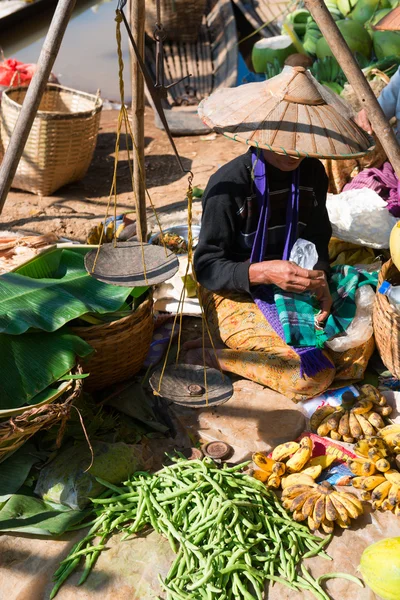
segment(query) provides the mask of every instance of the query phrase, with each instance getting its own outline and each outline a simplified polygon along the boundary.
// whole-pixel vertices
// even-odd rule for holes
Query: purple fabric
[[[344,186],[343,191],[367,187],[378,193],[387,203],[387,207],[390,213],[398,219],[400,216],[400,184],[390,162],[385,162],[381,168],[369,168],[365,169],[360,173],[349,183]]]
[[[264,260],[268,231],[269,207],[269,190],[267,178],[265,159],[262,153],[252,150],[252,157],[253,173],[260,214],[250,259],[251,263],[260,262]],[[297,238],[299,203],[299,182],[300,172],[297,168],[293,173],[290,195],[287,206],[286,221],[285,244],[282,260],[288,260],[293,246]],[[283,329],[279,317],[274,298],[274,287],[270,285],[259,285],[252,289],[252,295],[254,302],[277,334],[285,341]],[[300,367],[301,376],[313,377],[323,370],[332,367],[332,363],[328,360],[320,349],[312,347],[293,348],[300,358]]]

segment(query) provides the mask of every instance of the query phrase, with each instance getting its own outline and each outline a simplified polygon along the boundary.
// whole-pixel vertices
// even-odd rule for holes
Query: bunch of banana
[[[400,516],[400,472],[395,469],[390,469],[382,474],[363,477],[355,477],[352,481],[353,486],[361,490],[361,498],[364,500],[371,500],[373,509],[389,510],[393,511],[398,516]]]
[[[307,483],[299,484],[299,483],[285,487],[282,494],[282,503],[285,508],[293,513],[293,519],[298,522],[307,520],[311,530],[316,530],[320,528],[326,533],[332,533],[335,521],[341,528],[346,528],[350,526],[351,520],[356,518],[363,513],[363,508],[361,503],[353,494],[343,491],[337,492],[328,482],[324,482],[320,485],[317,484],[310,478]]]
[[[270,487],[279,488],[281,484],[281,478],[284,474],[286,470],[286,466],[283,462],[277,461],[268,457],[262,453],[257,452],[253,454],[252,458],[253,462],[258,468],[258,469],[253,470],[253,476],[260,481],[264,482]]]
[[[379,431],[379,435],[383,440],[389,449],[390,453],[396,454],[400,454],[400,424],[393,424],[385,427]]]
[[[87,244],[92,245],[97,245],[101,242],[102,243],[110,243],[114,239],[114,224],[113,220],[109,220],[111,221],[104,228],[104,223],[100,222],[97,226],[92,227],[89,232],[87,238]],[[118,239],[120,232],[125,228],[125,224],[123,222],[118,225],[115,233],[115,237]]]
[[[272,459],[281,462],[285,462],[285,469],[287,473],[299,473],[311,459],[313,447],[313,441],[308,437],[304,437],[298,442],[288,442],[280,445],[275,448],[272,453]]]
[[[381,395],[377,389],[367,383],[360,389],[361,393],[356,402],[350,406],[344,403],[342,406],[334,407],[327,405],[318,408],[311,417],[310,425],[312,430],[322,437],[330,436],[334,440],[352,443],[363,438],[376,436],[377,432],[386,427],[383,418],[391,414],[392,408],[386,405],[386,399]]]

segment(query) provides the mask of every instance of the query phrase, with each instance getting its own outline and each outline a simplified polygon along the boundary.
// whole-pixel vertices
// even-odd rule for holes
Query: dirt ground
[[[106,110],[102,112],[101,123],[96,149],[91,166],[83,180],[63,187],[50,197],[43,197],[14,190],[10,192],[3,212],[0,218],[0,229],[16,230],[27,233],[32,232],[42,233],[53,232],[68,239],[84,242],[89,229],[104,217],[110,189],[113,169],[118,111]],[[145,117],[145,165],[147,184],[152,199],[161,216],[172,211],[184,209],[187,184],[187,176],[181,173],[166,134],[155,127],[153,111],[147,106]],[[204,188],[210,176],[218,167],[246,150],[244,146],[212,133],[211,135],[175,138],[175,141],[185,167],[192,170],[194,174],[194,185]],[[118,207],[120,213],[135,208],[128,168],[126,147],[123,141],[121,148],[118,172]]]

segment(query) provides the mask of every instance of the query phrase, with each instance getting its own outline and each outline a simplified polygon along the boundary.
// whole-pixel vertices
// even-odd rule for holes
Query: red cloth
[[[32,78],[36,68],[36,64],[25,64],[14,59],[6,59],[0,63],[0,85],[7,87],[13,85],[14,87],[23,84],[29,84]]]

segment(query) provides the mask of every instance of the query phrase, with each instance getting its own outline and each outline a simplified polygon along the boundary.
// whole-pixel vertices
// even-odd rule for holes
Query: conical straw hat
[[[373,27],[373,29],[377,30],[396,31],[400,30],[400,7],[397,7],[390,12]]]
[[[352,119],[353,113],[351,107],[338,96],[317,82],[310,72],[301,67],[285,67],[281,74],[265,82],[245,84],[235,88],[218,90],[199,104],[199,115],[208,126],[234,140],[282,154],[337,159],[356,158],[364,155],[375,147],[373,141]]]

